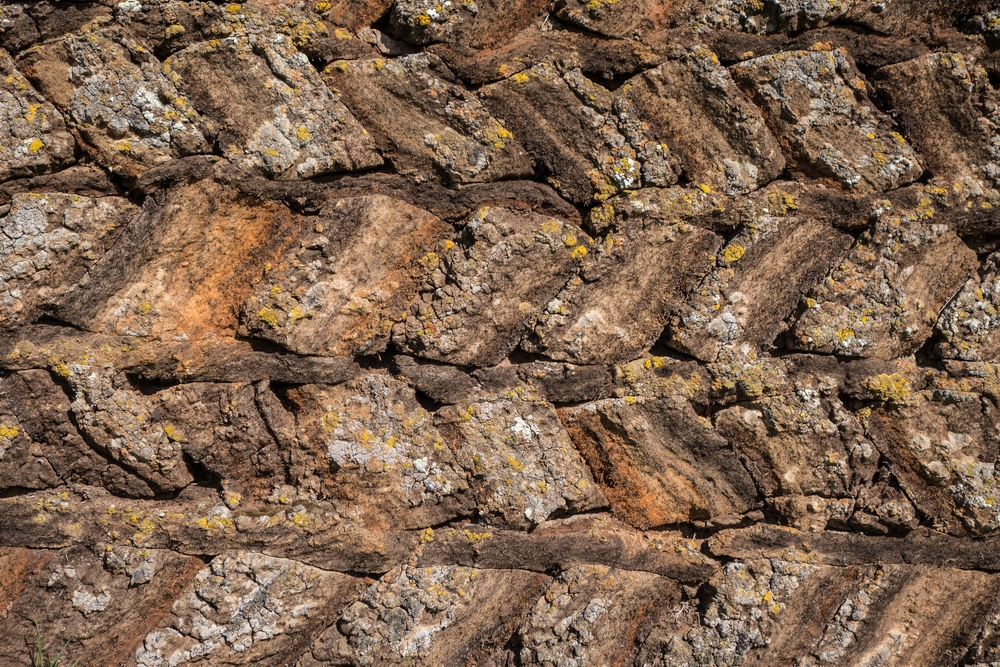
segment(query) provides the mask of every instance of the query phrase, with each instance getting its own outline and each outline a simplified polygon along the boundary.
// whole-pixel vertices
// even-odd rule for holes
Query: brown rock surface
[[[1000,11],[986,0],[316,0],[27,2],[0,1],[0,639],[0,665],[74,664],[105,667],[357,667],[362,665],[503,667],[992,666],[1000,663],[1000,382]]]

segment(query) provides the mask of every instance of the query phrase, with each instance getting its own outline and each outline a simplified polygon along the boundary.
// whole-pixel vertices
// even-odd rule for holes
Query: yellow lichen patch
[[[52,366],[52,371],[61,377],[68,378],[71,372],[69,367],[64,363],[60,363]]]
[[[20,432],[16,426],[12,426],[4,424],[0,424],[0,438],[13,438],[18,436]]]
[[[214,515],[210,517],[200,517],[196,522],[199,528],[208,531],[214,530],[223,531],[234,524],[231,519],[223,516]]]
[[[312,524],[312,517],[307,513],[305,509],[302,509],[288,516],[289,520],[297,526],[304,528]]]
[[[699,184],[699,188],[703,193],[707,194],[711,193],[711,187],[707,184]]]
[[[308,141],[312,138],[306,127],[299,126],[296,131],[296,135],[299,141],[304,142]]]
[[[786,192],[779,190],[769,194],[767,198],[769,205],[769,212],[773,214],[784,215],[790,210],[796,210],[799,206],[797,198]]]
[[[341,418],[338,412],[332,410],[325,413],[321,419],[321,425],[326,432],[332,432],[341,422]]]
[[[179,441],[184,437],[180,430],[176,428],[170,424],[166,424],[162,429],[164,433],[170,440],[175,442]]]
[[[148,301],[144,301],[138,306],[137,310],[139,314],[144,315],[149,315],[153,308],[152,304]]]
[[[561,227],[560,223],[557,220],[549,219],[541,224],[540,228],[543,233],[549,234],[553,234],[558,233]]]
[[[463,537],[471,543],[476,544],[492,537],[489,532],[475,532],[468,529],[463,529],[462,532]]]
[[[566,235],[563,239],[564,244],[568,247],[574,247],[579,244],[576,238],[571,232],[570,234]]]
[[[420,541],[424,543],[428,543],[434,541],[434,532],[433,528],[428,527],[421,533],[420,537]]]
[[[32,140],[28,146],[28,149],[33,153],[37,153],[43,148],[45,144],[39,139],[35,138],[36,139]]]
[[[164,32],[166,38],[171,39],[179,36],[185,33],[185,29],[184,26],[175,24],[167,27]]]
[[[731,244],[724,249],[721,253],[722,259],[728,263],[732,263],[737,261],[743,257],[745,253],[745,249],[743,246],[736,244]]]
[[[886,401],[903,402],[911,395],[911,390],[909,380],[905,377],[897,373],[892,374],[881,374],[872,378],[868,378],[865,382],[865,386],[874,394],[881,399]]]
[[[506,460],[507,460],[508,465],[519,472],[524,471],[525,467],[524,463],[515,458],[513,455],[508,455]]]
[[[125,153],[129,153],[132,151],[132,147],[131,142],[127,141],[121,141],[116,144],[116,149],[120,152]]]
[[[289,321],[293,323],[308,316],[308,313],[300,307],[297,306],[292,308],[289,312]]]
[[[519,83],[524,83],[528,81],[530,77],[526,73],[522,72],[516,72],[511,78],[514,82]]]
[[[586,247],[579,245],[572,251],[571,256],[575,259],[582,259],[587,255],[588,251]]]
[[[259,319],[273,328],[277,328],[277,316],[275,312],[268,308],[262,308],[257,314]]]
[[[332,6],[331,2],[325,0],[319,1],[321,2],[316,2],[314,6],[314,10],[318,13],[324,12],[330,9]]]

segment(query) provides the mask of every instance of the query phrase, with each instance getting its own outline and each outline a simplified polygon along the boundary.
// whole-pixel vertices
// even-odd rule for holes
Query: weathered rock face
[[[16,2],[0,2],[0,639],[0,666],[36,665],[38,636],[49,658],[101,667],[451,665],[492,667],[993,666],[1000,664],[1000,120],[1000,10],[986,0],[328,0]]]

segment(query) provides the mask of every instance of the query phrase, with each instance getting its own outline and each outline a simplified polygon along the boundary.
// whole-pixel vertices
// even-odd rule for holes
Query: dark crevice
[[[209,565],[216,557],[216,556],[208,554],[187,554],[191,557],[196,558],[202,561],[205,565]]]
[[[76,324],[63,320],[50,313],[46,313],[35,319],[33,325],[61,328],[68,329],[76,333],[92,333]]]
[[[205,465],[200,462],[195,460],[188,451],[182,451],[182,458],[193,480],[190,485],[199,486],[205,488],[210,488],[222,493],[224,489],[221,478],[217,475],[209,470]],[[177,495],[180,491],[172,494]]]
[[[33,494],[51,492],[59,486],[54,487],[40,488],[40,489],[16,486],[11,486],[0,489],[0,499],[21,497]]]
[[[432,415],[447,404],[437,401],[416,387],[414,387],[414,394],[417,401],[423,410]]]

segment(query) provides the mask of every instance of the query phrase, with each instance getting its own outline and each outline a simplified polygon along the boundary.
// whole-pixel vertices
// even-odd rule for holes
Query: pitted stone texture
[[[490,366],[499,363],[515,348],[549,302],[576,271],[594,242],[577,226],[550,217],[496,207],[483,207],[470,218],[456,242],[447,241],[439,252],[426,255],[420,262],[427,268],[428,276],[419,296],[407,307],[406,320],[392,330],[395,344],[418,356],[459,365]]]
[[[465,472],[457,468],[452,451],[432,423],[432,416],[420,407],[412,389],[388,375],[375,373],[332,387],[309,385],[291,390],[287,397],[295,408],[298,448],[293,454],[291,469],[299,487],[333,499],[351,512],[354,519],[379,528],[417,528],[441,524],[471,509]]]
[[[767,356],[747,343],[736,348],[723,350],[716,361],[708,366],[708,370],[712,377],[710,397],[725,404],[746,401],[793,391],[784,359]]]
[[[319,15],[320,11],[315,4],[259,2],[230,3],[186,2],[182,0],[152,0],[144,3],[119,2],[115,7],[115,19],[130,32],[150,45],[161,59],[200,42],[230,38],[259,37],[280,42],[275,33],[287,36],[296,47],[307,55],[321,61],[331,59],[326,53],[337,48],[331,42],[350,41],[351,33],[346,30],[329,29]]]
[[[0,469],[6,487],[39,488],[55,487],[68,482],[106,488],[109,492],[129,497],[152,497],[155,493],[147,483],[98,451],[84,439],[77,427],[72,409],[72,397],[55,381],[64,379],[46,370],[37,369],[12,373],[0,380],[0,411],[11,416],[6,422],[8,444],[4,445],[5,453]],[[5,474],[17,472],[22,476],[8,478]],[[24,467],[33,460],[33,468]],[[66,372],[68,366],[59,370]]]
[[[672,321],[668,330],[670,346],[708,362],[714,361],[723,349],[735,349],[747,343],[760,350],[772,345],[805,292],[824,276],[827,270],[846,253],[853,241],[852,237],[824,223],[794,214],[798,206],[796,198],[775,186],[750,199],[744,207],[747,224],[715,257],[713,269],[691,293]]]
[[[457,463],[467,471],[480,516],[489,524],[503,527],[527,529],[541,523],[551,516],[568,512],[577,513],[606,507],[607,503],[551,405],[535,397],[529,388],[517,387],[504,395],[477,397],[456,406],[444,408],[438,411],[439,428],[455,452]]]
[[[104,544],[92,549],[79,545],[50,549],[0,547],[0,578],[3,582],[5,614],[0,615],[0,635],[9,638],[19,638],[0,647],[0,664],[27,667],[36,663],[37,651],[28,652],[20,638],[29,636],[36,642],[34,618],[43,633],[41,641],[46,656],[53,661],[65,643],[66,647],[60,662],[70,665],[80,657],[102,665],[134,665],[135,648],[168,610],[179,589],[189,581],[203,564],[196,558],[181,555],[168,550],[150,549],[119,551],[124,556],[144,564],[154,586],[136,582],[122,569],[108,566]],[[46,504],[59,501],[45,496]]]
[[[348,575],[323,571],[294,561],[247,552],[217,557],[195,576],[192,589],[174,603],[168,623],[148,633],[135,654],[136,667],[162,667],[203,663],[215,665],[252,665],[287,659],[287,653],[312,632],[316,632],[331,607],[345,607],[355,594],[356,580]]]
[[[390,29],[407,42],[422,45],[438,42],[452,43],[475,49],[493,48],[501,45],[534,21],[542,19],[548,8],[548,0],[442,0],[398,0],[394,4],[389,17]]]
[[[653,630],[639,657],[640,664],[661,667],[671,667],[679,665],[735,665],[747,663],[752,655],[768,645],[776,631],[783,623],[782,612],[796,601],[796,594],[820,568],[810,564],[808,554],[790,551],[777,558],[750,559],[728,563],[711,582],[711,593],[703,612],[694,613],[699,601],[693,600],[674,605],[672,612],[674,623],[666,628]]]
[[[284,481],[287,454],[278,447],[256,406],[261,389],[251,384],[193,382],[174,385],[148,396],[151,414],[158,416],[169,439],[179,444],[187,457],[222,483],[234,506],[239,503],[237,496],[259,501],[269,495],[274,485]]]
[[[879,535],[908,533],[919,525],[919,517],[913,504],[901,490],[888,482],[890,475],[886,469],[881,469],[875,483],[859,491],[855,500],[853,513],[849,520],[851,529],[865,533]]]
[[[116,197],[94,198],[55,193],[32,193],[14,195],[8,213],[0,219],[0,328],[34,321],[44,307],[54,306],[107,250],[139,209],[125,199]]]
[[[193,478],[184,461],[183,449],[180,443],[181,435],[172,425],[154,416],[152,402],[128,384],[125,377],[108,364],[88,355],[71,363],[57,365],[54,371],[65,378],[73,393],[73,401],[70,407],[81,432],[110,458],[145,481],[154,489],[162,492],[177,491],[191,483]]]
[[[945,305],[973,273],[978,263],[975,253],[946,225],[935,222],[934,186],[918,189],[920,197],[915,208],[896,211],[886,199],[876,203],[875,218],[870,228],[863,233],[842,262],[803,299],[804,311],[798,318],[788,339],[789,348],[842,355],[891,359],[914,352],[931,336],[935,322]]]
[[[675,188],[645,195],[658,200],[658,212],[649,214],[649,219],[629,219],[606,235],[601,244],[593,246],[584,259],[582,271],[545,305],[532,334],[525,339],[522,347],[529,351],[542,353],[551,358],[579,364],[617,363],[633,359],[649,348],[660,336],[674,308],[711,268],[710,258],[722,243],[716,234],[688,222],[691,210],[700,206],[705,193]],[[610,208],[629,205],[616,201]]]
[[[302,225],[285,255],[265,270],[263,277],[242,307],[241,332],[275,342],[300,354],[344,355],[381,352],[386,347],[393,325],[405,317],[408,304],[426,284],[440,260],[438,254],[451,243],[452,228],[431,214],[403,202],[379,195],[334,200],[317,217]]]
[[[156,165],[184,155],[210,152],[211,147],[201,129],[201,118],[164,72],[164,67],[141,45],[113,28],[65,37],[29,50],[19,61],[23,70],[37,82],[43,94],[59,108],[91,149],[98,163],[124,175],[135,176]]]
[[[296,50],[291,38],[270,31],[196,44],[170,57],[162,66],[174,82],[206,116],[212,118],[220,128],[218,141],[225,155],[237,166],[260,169],[270,177],[285,179],[307,178],[334,172],[363,170],[379,166],[382,161],[371,138],[337,96],[325,84],[304,54]]]
[[[318,667],[331,664],[370,665],[429,665],[490,664],[487,660],[494,649],[508,639],[520,617],[528,610],[550,581],[546,576],[518,570],[489,570],[455,566],[405,567],[393,569],[372,585],[343,613],[336,626],[327,631],[312,647],[311,654],[302,661],[303,667]]]
[[[0,489],[20,488],[41,489],[57,486],[60,479],[46,459],[42,443],[34,441],[16,415],[8,395],[10,380],[5,377],[0,383]]]
[[[610,91],[588,79],[577,69],[562,71],[549,63],[541,63],[500,82],[480,88],[479,94],[484,103],[505,125],[528,151],[536,162],[544,166],[550,184],[571,201],[582,205],[602,201],[626,189],[636,189],[644,185],[667,186],[677,181],[668,147],[652,139],[632,102],[622,97],[615,97]]]
[[[761,398],[746,406],[733,407],[719,413],[715,419],[717,431],[728,439],[765,496],[821,496],[827,498],[848,498],[874,477],[879,453],[866,436],[861,423],[845,407],[836,394],[837,380],[822,376],[809,376],[806,380],[795,382],[794,392]]]
[[[621,38],[632,37],[636,29],[647,19],[665,4],[671,9],[676,2],[661,3],[654,0],[558,0],[554,4],[556,17],[563,22],[604,35]]]
[[[949,189],[958,184],[979,196],[985,188],[1000,186],[1000,116],[997,112],[1000,98],[990,84],[986,71],[975,57],[954,53],[934,53],[878,70],[872,78],[879,92],[895,110],[906,136],[918,146],[925,166],[936,184]]]
[[[392,156],[397,170],[404,171],[412,161],[425,172],[435,169],[442,171],[449,182],[466,183],[530,177],[533,173],[530,159],[515,137],[491,115],[476,96],[462,87],[437,57],[426,52],[387,60],[337,61],[325,70],[324,75],[362,122],[371,130],[387,155]]]
[[[704,46],[698,45],[685,50],[665,62],[630,79],[615,95],[631,101],[636,114],[647,126],[650,137],[669,145],[689,183],[718,189],[728,195],[740,194],[756,190],[777,177],[786,166],[780,145],[765,123],[760,112],[741,92],[715,54]]]
[[[163,197],[147,197],[142,213],[135,218],[113,246],[89,272],[87,284],[65,294],[56,309],[58,316],[87,330],[172,341],[201,340],[221,334],[230,336],[236,330],[238,310],[269,263],[276,263],[293,241],[301,218],[282,206],[245,197],[207,180],[171,188]]]
[[[695,10],[693,24],[708,28],[760,34],[780,32],[795,32],[822,27],[843,18],[853,6],[862,4],[856,0],[703,0]]]
[[[1000,528],[1000,516],[995,508],[1000,504],[1000,476],[996,468],[1000,416],[991,401],[976,393],[953,390],[928,390],[899,396],[866,418],[873,441],[890,463],[890,468],[904,491],[922,514],[930,518],[938,529],[955,534],[968,533],[975,536],[991,533]]]
[[[62,116],[56,108],[38,93],[15,67],[14,63],[5,52],[0,51],[0,183],[13,178],[54,171],[71,164],[74,160],[75,143],[73,137],[68,133]]]
[[[764,110],[783,144],[798,167],[819,176],[833,179],[846,188],[861,193],[883,192],[907,184],[920,176],[922,169],[913,150],[902,136],[892,131],[890,120],[868,100],[867,86],[844,49],[830,51],[805,51],[785,52],[757,58],[737,64],[732,69],[733,78],[751,94],[752,99]]]
[[[988,257],[980,270],[981,275],[970,279],[942,311],[936,325],[937,341],[935,351],[941,358],[968,361],[980,361],[993,362],[1000,361],[1000,299],[1000,255],[994,253]]]
[[[542,667],[575,667],[585,665],[606,665],[629,664],[648,632],[679,598],[679,587],[672,580],[649,573],[629,571],[597,565],[583,565],[567,569],[558,576],[535,605],[519,633],[523,647],[520,652],[520,664]]]
[[[643,529],[744,514],[758,504],[754,483],[740,464],[728,443],[714,431],[710,421],[699,416],[688,401],[679,393],[661,398],[628,395],[622,398],[606,399],[559,411],[575,444],[589,465],[616,514],[632,526]],[[684,381],[676,377],[678,386]]]

